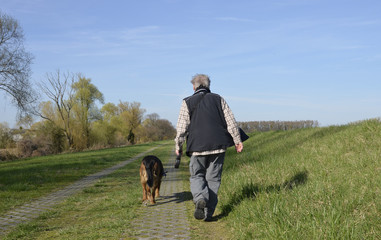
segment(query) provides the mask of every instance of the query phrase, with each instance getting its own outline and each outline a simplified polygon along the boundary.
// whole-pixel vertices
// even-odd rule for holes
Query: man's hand
[[[176,150],[176,155],[179,156],[180,155],[181,156],[182,155],[182,151],[178,150]]]
[[[182,151],[183,150],[177,150],[175,151],[177,156],[176,157],[175,166],[173,167],[178,168],[179,168],[181,159]]]
[[[242,142],[240,143],[235,145],[235,146],[237,153],[238,153],[242,152],[243,148],[243,143]]]

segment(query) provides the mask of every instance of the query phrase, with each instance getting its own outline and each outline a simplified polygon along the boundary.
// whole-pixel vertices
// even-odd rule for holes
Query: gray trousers
[[[206,209],[206,216],[212,216],[216,208],[218,201],[217,195],[221,182],[221,178],[224,160],[225,156],[225,152],[217,154],[209,155],[202,155],[196,156],[192,155],[190,161],[190,165],[189,167],[191,176],[190,179],[190,184],[191,192],[193,196],[193,201],[196,203],[198,200],[203,198],[207,202]]]

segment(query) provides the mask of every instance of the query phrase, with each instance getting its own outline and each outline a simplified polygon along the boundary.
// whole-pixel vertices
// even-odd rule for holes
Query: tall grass
[[[244,153],[236,154],[232,149],[227,152],[220,194],[219,217],[225,220],[237,239],[381,239],[381,122],[377,120],[370,120],[350,125],[275,132],[255,133],[245,144]]]

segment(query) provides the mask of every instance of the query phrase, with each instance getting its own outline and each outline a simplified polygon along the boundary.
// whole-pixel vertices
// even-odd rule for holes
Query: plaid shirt
[[[188,133],[188,129],[190,122],[190,117],[188,108],[185,100],[183,100],[180,111],[177,124],[177,134],[175,140],[176,150],[180,151],[186,139]],[[221,96],[221,104],[223,112],[224,112],[225,120],[227,124],[227,129],[232,137],[235,144],[239,144],[241,142],[238,125],[231,110],[225,100]],[[218,149],[216,150],[200,152],[193,152],[192,155],[207,155],[221,153],[226,151],[226,149]]]

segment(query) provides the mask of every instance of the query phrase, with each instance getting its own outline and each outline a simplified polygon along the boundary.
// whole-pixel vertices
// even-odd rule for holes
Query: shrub
[[[17,159],[17,156],[11,153],[7,150],[3,149],[4,150],[0,150],[0,161],[9,161]]]

